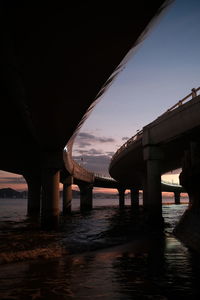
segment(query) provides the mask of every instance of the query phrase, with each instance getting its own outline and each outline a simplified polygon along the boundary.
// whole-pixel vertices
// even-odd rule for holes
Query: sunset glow
[[[192,88],[197,88],[200,84],[199,80],[200,66],[197,62],[199,61],[200,49],[200,41],[198,37],[200,25],[200,9],[198,1],[182,1],[178,0],[173,2],[145,38],[139,45],[122,70],[105,93],[100,101],[94,108],[91,114],[82,126],[80,131],[75,140],[73,148],[73,158],[85,168],[97,173],[108,175],[108,166],[113,155],[122,144],[139,130],[152,121],[185,96],[190,92]],[[0,188],[9,187],[18,190],[26,190],[27,186],[22,176],[0,171]],[[161,179],[174,183],[179,183],[178,174],[164,174]],[[106,190],[107,193],[116,193],[116,190]],[[97,189],[100,192],[105,190]]]

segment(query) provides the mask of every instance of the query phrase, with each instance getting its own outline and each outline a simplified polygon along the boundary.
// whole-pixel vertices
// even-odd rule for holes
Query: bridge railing
[[[108,181],[112,181],[115,182],[116,180],[111,177],[111,176],[99,173],[94,173],[90,171],[89,171],[74,160],[73,159],[74,171],[74,175],[80,178],[77,179],[81,179],[81,177],[82,177],[90,181],[94,181],[95,177],[97,178],[104,179]]]
[[[143,133],[143,130],[141,130],[138,132],[132,137],[125,142],[115,153],[111,159],[111,162],[118,157],[119,154],[126,149],[130,145],[134,142],[141,138]],[[196,88],[193,88],[190,93],[171,107],[164,113],[160,116],[158,118],[177,108],[184,104],[184,102],[189,101],[189,100],[192,96],[192,99],[196,97],[199,94],[196,94],[200,91],[200,87]]]
[[[78,179],[85,179],[85,181],[89,182],[93,182],[94,180],[94,173],[89,171],[88,170],[84,168],[74,160],[73,161],[74,169],[73,173],[74,173],[73,175]]]
[[[193,88],[189,94],[180,100],[166,111],[164,114],[165,114],[179,107],[184,104],[184,102],[191,100],[192,97],[192,99],[195,98],[197,96],[199,91],[200,91],[200,87],[196,88]]]
[[[129,147],[129,145],[138,140],[142,137],[143,130],[138,131],[134,136],[133,136],[124,143],[116,152],[111,159],[111,161],[115,159],[122,151]]]

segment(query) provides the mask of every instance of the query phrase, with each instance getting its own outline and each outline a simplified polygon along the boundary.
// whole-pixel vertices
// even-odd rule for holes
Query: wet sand
[[[27,220],[12,223],[7,222],[7,227],[2,225],[0,235],[1,242],[0,247],[1,258],[3,253],[8,257],[1,260],[0,271],[0,300],[17,299],[57,299],[61,300],[68,299],[139,299],[167,299],[171,300],[184,299],[200,299],[200,268],[199,257],[192,253],[173,236],[172,231],[186,207],[182,206],[169,205],[162,208],[165,219],[165,234],[138,232],[138,219],[127,206],[123,212],[115,207],[104,207],[95,209],[89,214],[84,216],[76,211],[71,218],[64,219],[59,232],[44,232],[37,229]]]

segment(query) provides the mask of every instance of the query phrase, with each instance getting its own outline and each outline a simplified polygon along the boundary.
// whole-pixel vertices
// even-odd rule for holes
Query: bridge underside
[[[47,159],[55,152],[60,162],[60,153],[79,125],[88,108],[101,95],[98,95],[103,85],[109,85],[108,79],[118,66],[129,50],[136,45],[139,37],[147,27],[152,18],[159,14],[160,8],[164,1],[158,0],[151,2],[127,1],[122,4],[115,1],[86,1],[81,2],[61,1],[42,7],[28,2],[22,5],[15,3],[11,4],[6,1],[1,1],[1,49],[1,69],[0,73],[1,83],[1,116],[0,120],[1,134],[0,165],[1,169],[18,173],[28,172],[32,169],[37,169],[48,152]]]
[[[127,151],[121,154],[114,163],[110,165],[110,172],[111,176],[121,183],[136,187],[142,189],[143,185],[143,181],[144,175],[146,171],[146,163],[143,154],[143,150],[142,139],[130,147]],[[200,143],[200,128],[198,125],[197,127],[187,131],[185,134],[175,138],[175,139],[168,140],[164,143],[157,144],[157,146],[162,153],[162,158],[159,162],[160,166],[161,174],[164,174],[170,171],[175,170],[182,167],[183,164],[184,154],[190,147],[191,142],[194,141]]]
[[[200,251],[200,232],[199,228],[200,204],[200,194],[199,190],[200,174],[200,124],[199,120],[200,106],[200,97],[195,94],[191,100],[183,105],[179,105],[176,109],[171,110],[161,116],[151,123],[144,127],[142,133],[129,141],[118,150],[112,160],[110,166],[110,175],[122,184],[126,182],[134,187],[143,189],[143,204],[153,223],[156,218],[162,222],[162,202],[161,191],[166,188],[161,182],[161,175],[173,169],[182,168],[180,176],[180,183],[183,187],[183,190],[174,190],[176,203],[180,202],[178,192],[187,192],[189,197],[189,209],[184,215],[175,231],[178,236],[191,247]],[[198,242],[198,247],[195,246]]]
[[[36,204],[38,211],[40,201],[39,194],[41,187],[43,191],[42,206],[42,221],[44,225],[50,223],[55,224],[59,214],[58,205],[59,170],[64,167],[63,156],[63,149],[71,138],[71,141],[88,114],[117,74],[123,67],[122,61],[128,52],[136,46],[143,32],[147,30],[150,22],[160,14],[162,5],[166,1],[160,0],[143,2],[135,1],[124,1],[123,3],[115,1],[58,1],[44,5],[27,2],[22,3],[17,2],[10,5],[9,1],[2,0],[0,4],[0,26],[1,39],[0,60],[1,65],[0,76],[1,116],[0,120],[1,136],[0,161],[0,169],[21,174],[26,178],[30,191],[29,195]]]

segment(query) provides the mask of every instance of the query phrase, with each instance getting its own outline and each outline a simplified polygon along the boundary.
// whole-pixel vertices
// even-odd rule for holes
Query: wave
[[[39,248],[30,250],[20,251],[16,251],[0,253],[0,264],[15,262],[17,262],[27,260],[49,259],[54,258],[58,258],[66,254],[66,250],[60,247],[56,247],[50,248],[46,247],[48,248]]]

